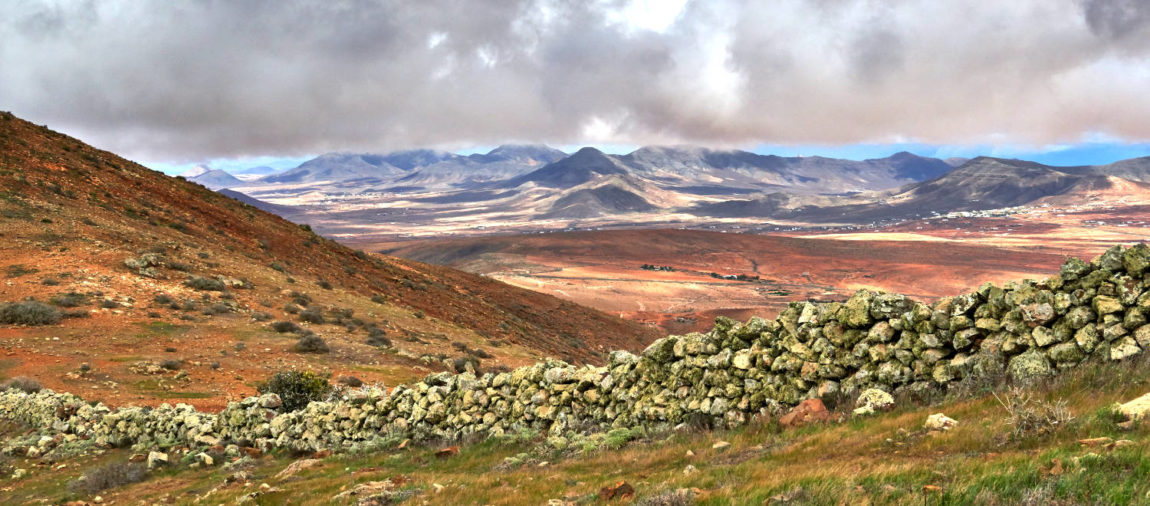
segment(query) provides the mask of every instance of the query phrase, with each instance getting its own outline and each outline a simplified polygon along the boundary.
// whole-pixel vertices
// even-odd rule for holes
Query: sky
[[[1065,165],[1107,162],[1150,153],[1150,4],[1144,0],[1013,0],[1009,1],[867,0],[503,0],[496,2],[445,0],[250,0],[236,3],[213,0],[6,0],[0,4],[0,108],[171,173],[203,162],[228,169],[267,164],[287,166],[326,151],[384,151],[422,147],[469,151],[505,143],[545,143],[562,147],[593,145],[620,152],[639,145],[692,144],[786,154],[870,158],[905,150],[931,156],[1007,156]]]

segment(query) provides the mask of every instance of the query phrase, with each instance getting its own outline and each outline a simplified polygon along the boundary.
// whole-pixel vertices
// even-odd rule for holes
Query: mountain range
[[[408,229],[435,225],[441,232],[513,227],[517,230],[565,228],[577,224],[671,224],[733,219],[827,224],[855,224],[907,219],[957,211],[974,211],[1024,205],[1058,196],[1103,191],[1116,187],[1141,192],[1150,180],[1150,156],[1096,166],[1056,167],[1025,161],[986,157],[943,160],[902,152],[884,158],[849,160],[820,157],[789,157],[689,146],[647,146],[623,155],[608,154],[589,146],[570,154],[542,145],[505,145],[485,153],[463,155],[437,150],[410,150],[385,153],[327,153],[286,171],[242,180],[222,171],[199,168],[190,180],[216,190],[229,189],[258,201],[258,206],[297,221],[314,222],[324,233],[365,234],[385,223]]]

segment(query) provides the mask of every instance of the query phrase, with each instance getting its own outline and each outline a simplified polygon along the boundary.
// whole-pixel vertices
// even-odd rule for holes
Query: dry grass
[[[698,489],[694,504],[762,504],[767,500],[792,498],[797,504],[1120,504],[1146,501],[1150,486],[1143,478],[1150,469],[1150,429],[1119,430],[1108,407],[1150,391],[1150,370],[1145,359],[1124,364],[1091,364],[1053,380],[1010,395],[1028,399],[1025,407],[1060,406],[1076,417],[1076,421],[1042,433],[1042,437],[1017,438],[1004,445],[1001,435],[1011,433],[1019,423],[1002,416],[1002,385],[986,387],[957,397],[942,395],[930,406],[904,404],[875,417],[782,431],[776,423],[756,423],[731,431],[651,432],[616,449],[605,448],[584,453],[556,451],[545,445],[541,434],[464,444],[458,455],[444,459],[433,456],[439,447],[458,443],[446,441],[397,449],[402,438],[386,440],[372,450],[328,457],[321,466],[301,472],[296,480],[279,482],[270,478],[295,459],[287,454],[261,458],[248,471],[283,491],[260,496],[261,504],[327,504],[338,492],[366,482],[403,476],[405,488],[419,491],[414,501],[432,504],[542,504],[553,498],[598,505],[598,489],[625,480],[637,490],[636,500],[659,504],[680,489]],[[189,503],[221,483],[228,474],[218,468],[211,470],[177,470],[161,477],[166,487],[157,489],[155,478],[103,494],[122,503],[161,501],[166,495],[176,503]],[[957,427],[941,434],[920,430],[928,414],[941,411],[960,421]],[[1135,441],[1135,445],[1114,449],[1080,447],[1078,439],[1101,436]],[[237,485],[214,491],[210,502],[228,503],[254,490]],[[525,454],[529,457],[521,465],[505,466],[505,459]],[[46,474],[39,485],[29,484],[32,490],[48,490]],[[711,449],[718,440],[732,443],[726,450]],[[67,499],[59,494],[47,494],[48,499]],[[685,475],[688,464],[697,470]],[[444,487],[436,494],[434,483]]]

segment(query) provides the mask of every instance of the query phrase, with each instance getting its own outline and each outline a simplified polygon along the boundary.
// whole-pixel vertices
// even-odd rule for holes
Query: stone
[[[669,362],[675,357],[674,348],[676,339],[666,338],[657,339],[642,352],[642,356],[660,364]]]
[[[887,392],[873,387],[862,392],[856,401],[856,408],[851,414],[858,416],[869,415],[882,410],[888,409],[894,405],[894,398]]]
[[[270,393],[259,396],[259,405],[264,408],[269,409],[276,409],[281,407],[283,403],[280,397],[274,393]]]
[[[1150,247],[1143,243],[1139,243],[1126,250],[1122,256],[1123,267],[1130,276],[1139,276],[1150,267]]]
[[[1122,360],[1139,354],[1143,351],[1133,337],[1123,337],[1112,344],[1110,348],[1110,356],[1111,360]]]
[[[1038,347],[1046,347],[1058,341],[1052,330],[1046,327],[1039,326],[1032,329],[1031,335]]]
[[[169,462],[169,457],[167,453],[152,451],[147,455],[146,464],[148,469],[153,469],[167,465]]]
[[[1100,315],[1104,315],[1122,312],[1124,308],[1119,300],[1113,297],[1100,295],[1095,297],[1092,303],[1092,306],[1095,312]]]
[[[870,307],[873,296],[871,292],[864,290],[860,290],[855,292],[841,308],[839,314],[839,320],[845,325],[849,327],[860,328],[867,326],[873,321],[870,312]]]
[[[1102,270],[1115,271],[1123,268],[1123,253],[1124,249],[1121,245],[1117,245],[1110,248],[1094,261]]]
[[[1146,417],[1150,412],[1150,393],[1149,393],[1117,406],[1115,411],[1128,420],[1139,421]]]
[[[1073,281],[1090,272],[1090,266],[1084,261],[1078,258],[1071,257],[1063,264],[1060,270],[1060,276],[1067,281]]]
[[[1008,367],[1008,371],[1011,377],[1017,381],[1028,381],[1049,375],[1053,372],[1051,365],[1046,356],[1036,349],[1033,349],[1014,357],[1009,362]]]
[[[803,401],[790,411],[779,419],[780,424],[784,427],[797,427],[813,423],[819,423],[831,420],[831,414],[820,399],[812,398]]]
[[[1099,334],[1095,325],[1093,324],[1088,324],[1088,325],[1080,329],[1075,333],[1074,338],[1080,348],[1087,353],[1093,352],[1100,340]]]
[[[290,464],[283,470],[276,474],[275,478],[278,480],[284,480],[294,476],[303,470],[318,466],[323,463],[321,459],[300,459]]]
[[[929,415],[924,424],[924,428],[929,431],[944,431],[949,430],[959,423],[955,420],[948,417],[942,413],[934,413],[936,414]]]
[[[1045,325],[1054,319],[1055,313],[1053,306],[1049,303],[1044,302],[1042,303],[1033,303],[1020,306],[1022,319],[1028,325],[1032,327],[1041,325]]]
[[[735,353],[732,360],[732,366],[738,369],[745,370],[751,369],[753,362],[753,355],[750,349],[744,349]]]
[[[717,450],[724,450],[730,447],[731,443],[724,441],[718,441],[712,445],[712,449]]]
[[[1049,358],[1057,363],[1076,363],[1080,361],[1085,357],[1082,351],[1075,342],[1066,342],[1051,347],[1048,352]]]
[[[903,314],[911,310],[913,303],[905,296],[900,294],[886,293],[880,293],[874,297],[871,303],[870,312],[871,317],[876,320],[888,320],[900,317]]]

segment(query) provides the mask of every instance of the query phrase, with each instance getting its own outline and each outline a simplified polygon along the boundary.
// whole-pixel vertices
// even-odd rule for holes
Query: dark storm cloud
[[[1132,140],[1150,140],[1150,96],[1150,7],[1141,0],[1015,0],[1008,2],[939,2],[927,0],[869,0],[689,1],[673,21],[656,26],[627,0],[377,1],[355,0],[145,1],[13,0],[0,5],[0,107],[134,157],[169,160],[266,154],[291,155],[337,150],[490,144],[508,141],[653,143],[692,142],[716,144],[885,142],[903,140],[943,143],[1060,143],[1097,133]]]
[[[1103,37],[1120,39],[1140,32],[1144,36],[1150,36],[1150,4],[1144,0],[1082,0],[1086,20],[1092,31]]]

